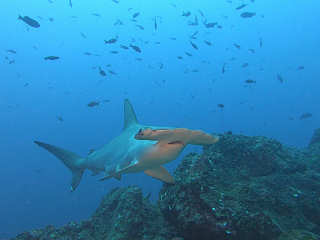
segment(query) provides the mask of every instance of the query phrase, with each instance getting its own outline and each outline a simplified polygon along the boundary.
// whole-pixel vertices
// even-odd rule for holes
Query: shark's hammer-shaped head
[[[184,128],[160,129],[153,129],[148,127],[146,128],[141,128],[135,136],[135,139],[140,140],[156,140],[159,142],[172,144],[170,143],[180,143],[185,145],[189,144],[200,145],[207,145],[216,143],[219,139],[218,137],[204,132],[200,130],[193,130]]]
[[[172,134],[169,129],[152,129],[148,127],[146,128],[141,128],[135,136],[135,139],[140,140],[162,140],[168,138]]]

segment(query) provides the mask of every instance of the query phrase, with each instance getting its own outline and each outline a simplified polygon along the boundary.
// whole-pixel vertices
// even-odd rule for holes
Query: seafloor
[[[218,143],[204,148],[203,154],[190,154],[185,157],[174,173],[176,184],[172,185],[165,184],[161,190],[156,204],[152,204],[147,197],[144,197],[140,188],[136,186],[114,189],[105,196],[91,218],[78,223],[72,222],[60,228],[56,228],[52,226],[19,234],[14,240],[91,240],[95,239],[112,240],[211,240],[309,240],[320,239],[320,128],[314,134],[308,147],[304,149],[299,149],[285,146],[277,141],[263,137],[251,137],[229,133],[221,135]]]

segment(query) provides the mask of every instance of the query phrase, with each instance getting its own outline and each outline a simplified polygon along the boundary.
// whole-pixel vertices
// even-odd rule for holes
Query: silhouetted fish
[[[64,120],[62,116],[56,116],[57,120],[61,122],[65,121]]]
[[[137,26],[140,30],[144,30],[144,27],[141,25],[136,25],[136,28]]]
[[[299,119],[301,120],[305,119],[313,117],[312,116],[312,114],[310,113],[303,113],[300,117]]]
[[[190,42],[191,46],[195,49],[198,50],[198,46],[194,43],[191,41]]]
[[[132,17],[134,19],[140,15],[140,14],[141,13],[137,12],[133,14]]]
[[[242,18],[250,18],[255,16],[257,14],[253,12],[245,12],[240,15]]]
[[[187,17],[189,17],[191,14],[191,12],[189,11],[185,12],[184,13],[183,11],[182,16]]]
[[[222,74],[226,73],[225,72],[226,63],[224,63],[222,67]]]
[[[56,60],[60,58],[61,57],[55,56],[48,56],[43,58],[45,59],[43,60]]]
[[[115,23],[112,25],[116,26],[119,25],[123,25],[123,22],[121,20],[117,19]]]
[[[99,105],[101,103],[97,101],[92,101],[88,103],[87,106],[90,107],[94,107]]]
[[[39,22],[38,22],[35,20],[27,16],[22,17],[22,16],[19,15],[18,19],[21,20],[30,26],[35,28],[39,28],[40,26]]]
[[[200,10],[198,10],[198,11],[203,18],[205,18],[204,13]]]
[[[296,69],[299,70],[303,70],[304,68],[304,66],[300,66]]]
[[[238,49],[240,49],[242,47],[238,44],[234,43],[233,45]]]
[[[284,81],[283,77],[279,74],[277,74],[277,78],[280,82],[281,83],[285,82]]]
[[[209,46],[213,45],[212,44],[210,41],[204,40],[204,43],[208,45]]]
[[[87,37],[84,33],[80,32],[80,34],[85,40]]]
[[[252,84],[256,83],[256,81],[251,79],[248,79],[244,82],[248,84]]]
[[[106,76],[106,74],[104,70],[100,67],[99,68],[99,74],[104,77]]]
[[[199,31],[197,31],[195,32],[189,37],[193,39],[197,39],[196,35],[197,35]]]
[[[127,49],[125,50],[130,49],[128,47],[124,45],[120,45],[120,47],[123,49]]]
[[[8,49],[7,52],[9,53],[16,54],[17,52],[16,51],[12,49]]]
[[[207,28],[213,28],[219,23],[215,22],[211,22],[209,23],[204,23],[204,26]]]
[[[108,70],[109,73],[113,75],[117,75],[117,73],[111,70]]]
[[[117,42],[118,37],[114,38],[112,38],[108,40],[104,40],[105,44],[113,44]]]
[[[238,10],[242,9],[247,6],[247,4],[243,4],[239,6],[235,9]]]
[[[157,20],[155,16],[154,21],[154,28],[156,32],[157,29]]]
[[[9,60],[8,64],[14,64],[15,62],[15,60]]]
[[[141,53],[141,49],[137,46],[130,44],[130,47],[137,52]]]

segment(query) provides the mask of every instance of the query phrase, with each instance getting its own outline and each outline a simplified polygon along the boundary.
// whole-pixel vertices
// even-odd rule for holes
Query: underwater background
[[[276,139],[286,144],[301,147],[307,145],[314,129],[319,127],[320,77],[319,68],[320,44],[319,17],[320,2],[315,0],[305,1],[298,0],[196,1],[152,1],[98,0],[94,1],[66,0],[33,1],[2,0],[0,4],[1,45],[0,54],[0,103],[1,159],[0,238],[7,238],[28,229],[42,227],[48,224],[60,226],[72,220],[77,221],[88,217],[96,208],[103,195],[115,186],[138,185],[155,200],[162,183],[143,174],[124,175],[121,181],[113,180],[98,182],[99,177],[91,177],[86,174],[75,192],[69,193],[70,171],[53,156],[38,148],[32,141],[39,140],[53,144],[85,156],[92,149],[96,149],[119,134],[123,126],[123,100],[129,98],[135,109],[139,121],[144,124],[193,128],[218,133],[230,131],[251,136],[260,135]],[[200,147],[189,146],[181,155],[194,151],[201,151]],[[172,172],[179,163],[180,158],[169,165],[168,169]],[[39,23],[40,27],[32,26],[29,18]],[[18,19],[19,15],[30,17]]]

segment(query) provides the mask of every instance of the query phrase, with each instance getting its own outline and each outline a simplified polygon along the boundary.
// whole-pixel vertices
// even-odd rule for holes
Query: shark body
[[[212,144],[218,141],[217,137],[210,135],[198,130],[191,130],[182,128],[160,127],[154,127],[140,124],[137,120],[136,115],[132,106],[127,98],[124,102],[124,127],[122,133],[99,149],[92,152],[85,157],[81,157],[74,153],[53,145],[38,141],[34,141],[36,144],[50,152],[63,162],[72,171],[71,191],[74,191],[80,183],[83,173],[87,169],[92,171],[94,175],[105,172],[105,177],[100,180],[108,179],[113,177],[120,180],[122,174],[138,172],[142,171],[151,176],[167,183],[173,183],[174,179],[166,169],[161,165],[176,159],[187,144],[192,144],[201,145]]]

